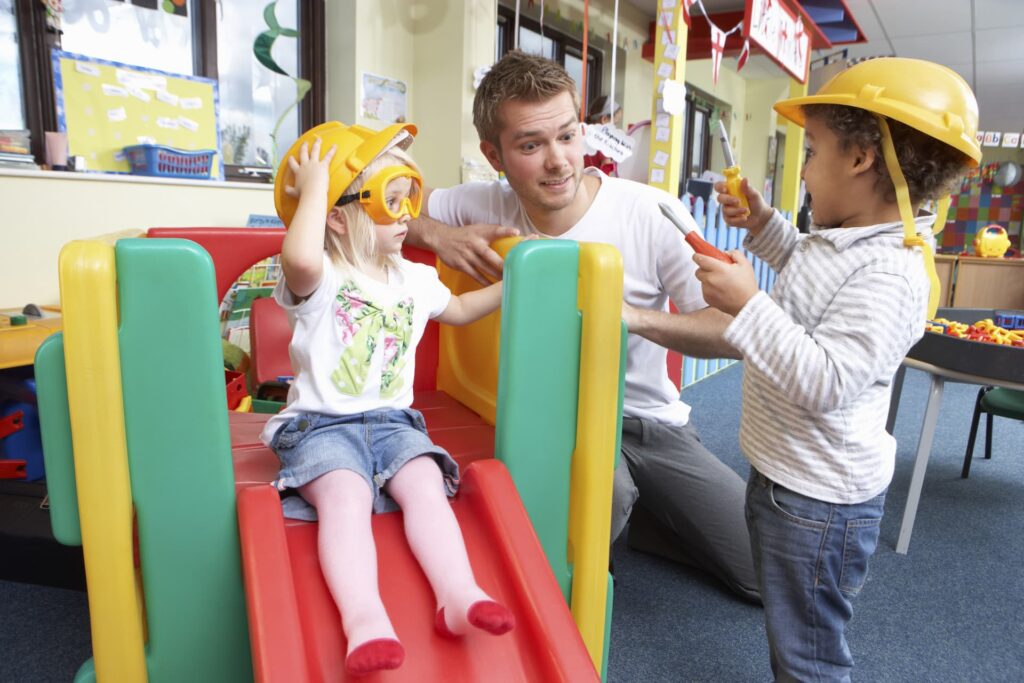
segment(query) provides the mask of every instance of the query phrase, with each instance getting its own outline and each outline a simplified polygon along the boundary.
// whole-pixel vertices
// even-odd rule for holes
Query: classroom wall
[[[41,305],[59,303],[59,289],[57,263],[60,250],[67,242],[116,232],[160,226],[242,226],[250,214],[274,214],[272,187],[258,184],[160,180],[56,172],[40,173],[0,170],[0,206],[5,206],[2,247],[0,251],[0,308],[22,307],[29,302]]]
[[[763,191],[764,181],[768,172],[768,150],[769,138],[773,138],[778,127],[779,119],[773,108],[774,103],[788,95],[789,80],[786,76],[781,78],[758,81],[747,81],[746,86],[746,111],[740,129],[743,135],[742,144],[737,149],[738,159],[743,171],[743,175],[747,177],[751,185],[759,191]],[[780,177],[774,182],[782,182]]]
[[[1024,150],[996,147],[983,147],[980,171],[965,178],[953,194],[951,205],[943,231],[939,237],[939,244],[944,251],[957,253],[963,250],[973,253],[973,241],[979,229],[994,224],[1001,225],[1007,232],[1013,248],[1019,251],[1022,245],[1022,233],[1024,229],[1024,177],[1009,187],[998,186],[991,175],[1002,162],[1012,162],[1024,167]]]
[[[739,152],[743,147],[743,141],[748,132],[743,125],[746,115],[746,97],[747,81],[733,70],[725,63],[728,58],[724,58],[719,70],[718,83],[712,81],[712,59],[692,60],[686,63],[685,81],[689,85],[696,87],[720,101],[728,104],[731,109],[730,121],[726,121],[730,136],[730,142],[745,175],[749,165],[752,169],[757,160],[738,157]],[[711,159],[710,168],[719,174],[725,166],[723,153],[721,149],[717,127],[712,127]],[[713,120],[710,125],[716,126]]]
[[[444,3],[379,2],[375,0],[354,0],[343,3],[327,3],[327,117],[379,129],[383,122],[364,117],[361,105],[363,74],[367,73],[403,81],[407,87],[407,120],[418,125],[419,139],[410,151],[421,167],[428,185],[443,186],[462,182],[464,164],[473,164],[486,169],[486,162],[478,150],[479,142],[472,124],[473,74],[476,68],[494,63],[496,8],[492,0],[454,0]]]
[[[382,123],[360,116],[361,77],[365,72],[397,79],[408,84],[408,117],[422,131],[412,151],[431,186],[445,186],[463,181],[469,164],[487,170],[471,120],[474,70],[494,62],[496,11],[494,0],[453,0],[443,3],[416,3],[353,0],[326,3],[327,61],[327,118],[379,127]],[[71,174],[20,175],[11,172],[0,177],[0,200],[6,209],[0,280],[0,306],[57,302],[56,262],[60,247],[68,241],[121,230],[162,225],[230,226],[243,224],[249,214],[273,214],[272,190],[264,185],[113,178]],[[771,127],[770,103],[779,97],[772,87],[747,82],[726,59],[717,85],[710,84],[710,59],[688,62],[685,80],[730,105],[734,114],[731,131],[745,173],[760,186],[763,182],[768,132]],[[624,60],[615,89],[621,94],[626,124],[651,118],[654,67],[640,56],[650,23],[635,6],[620,2],[618,59]],[[590,3],[590,26],[597,45],[611,32],[613,0],[595,0]],[[583,0],[565,0],[559,4],[561,25],[570,27],[582,20]],[[605,82],[610,74],[610,53],[605,52]],[[721,153],[715,144],[713,151],[720,167]]]

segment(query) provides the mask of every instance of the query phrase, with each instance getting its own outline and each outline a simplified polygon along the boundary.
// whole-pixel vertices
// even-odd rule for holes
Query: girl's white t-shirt
[[[439,316],[449,304],[451,292],[439,279],[434,267],[401,259],[397,268],[389,269],[389,283],[382,283],[356,271],[337,267],[325,253],[322,279],[315,291],[307,298],[298,301],[281,278],[272,296],[286,310],[293,333],[288,352],[295,375],[289,390],[286,408],[269,420],[261,435],[261,440],[268,445],[278,429],[295,415],[310,412],[331,415],[346,415],[386,408],[405,408],[411,406],[416,349],[429,319]]]

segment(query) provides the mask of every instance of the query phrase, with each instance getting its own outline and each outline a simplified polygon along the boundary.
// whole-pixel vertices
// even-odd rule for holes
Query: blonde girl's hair
[[[340,235],[328,227],[325,231],[325,249],[334,264],[341,268],[364,272],[370,267],[382,267],[397,268],[400,258],[398,254],[380,255],[377,250],[375,223],[358,202],[353,202],[341,207],[332,207],[331,211],[340,211],[345,218],[346,232]],[[419,173],[419,168],[407,152],[395,146],[373,160],[354,180],[344,192],[345,195],[358,193],[369,178],[384,168],[397,165],[410,167]]]

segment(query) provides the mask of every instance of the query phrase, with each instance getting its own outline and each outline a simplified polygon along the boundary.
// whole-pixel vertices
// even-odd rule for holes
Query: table
[[[887,429],[891,433],[895,422],[905,369],[909,367],[923,371],[929,374],[931,382],[914,465],[895,552],[901,554],[907,553],[919,502],[925,473],[929,459],[945,381],[996,386],[1020,390],[1024,390],[1024,384],[1008,381],[995,377],[975,375],[956,371],[908,357],[904,361],[894,380]]]
[[[62,329],[62,319],[58,309],[44,306],[39,315],[23,315],[20,309],[0,309],[0,370],[33,365],[36,349],[46,338]],[[24,324],[12,325],[12,319],[16,317],[25,318]]]

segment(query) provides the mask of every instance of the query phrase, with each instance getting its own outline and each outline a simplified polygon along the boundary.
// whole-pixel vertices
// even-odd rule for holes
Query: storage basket
[[[132,174],[163,177],[180,178],[208,179],[211,175],[214,150],[182,150],[162,145],[142,144],[124,147],[123,151],[131,166]]]

